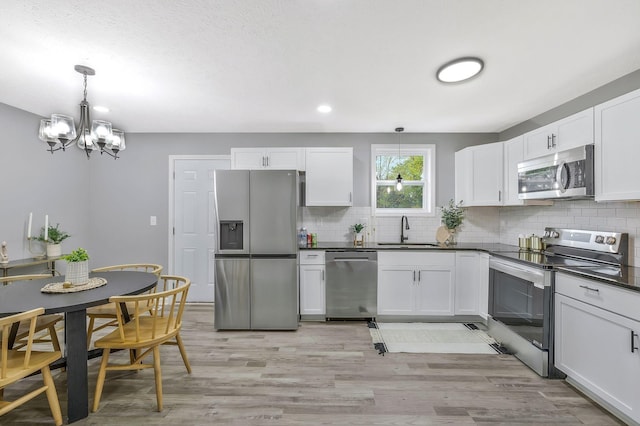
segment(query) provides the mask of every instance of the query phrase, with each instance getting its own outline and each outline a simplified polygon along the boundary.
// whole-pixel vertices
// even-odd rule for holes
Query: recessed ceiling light
[[[463,58],[459,58],[445,64],[439,68],[436,75],[438,80],[445,83],[451,83],[460,82],[472,78],[481,72],[484,66],[484,63],[481,59],[473,57],[465,57]]]
[[[102,106],[93,106],[93,110],[97,111],[98,112],[105,112],[105,113],[110,111],[108,107]]]
[[[317,111],[321,113],[328,113],[332,111],[332,107],[330,105],[322,104],[324,105],[320,105],[317,107]]]

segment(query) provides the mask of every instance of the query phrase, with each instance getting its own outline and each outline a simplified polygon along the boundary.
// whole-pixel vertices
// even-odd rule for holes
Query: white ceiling
[[[407,132],[498,132],[640,68],[640,0],[199,0],[1,0],[0,5],[0,102],[44,116],[57,112],[79,116],[78,104],[82,97],[82,76],[72,69],[76,63],[96,68],[96,75],[88,80],[88,99],[91,104],[111,107],[111,113],[93,113],[93,118],[107,119],[127,132],[392,132],[397,125],[405,126]],[[463,84],[443,85],[433,76],[440,65],[458,56],[480,56],[486,63],[483,74]],[[320,103],[332,104],[333,112],[324,116],[315,110]]]

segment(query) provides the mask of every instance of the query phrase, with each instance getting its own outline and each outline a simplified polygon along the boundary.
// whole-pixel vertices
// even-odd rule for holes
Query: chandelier
[[[87,66],[81,65],[75,65],[74,69],[84,77],[84,86],[83,99],[80,103],[80,119],[77,129],[74,123],[73,117],[61,114],[52,114],[50,119],[41,119],[39,134],[39,139],[47,143],[49,147],[48,151],[52,153],[59,150],[65,151],[67,147],[75,143],[79,148],[84,150],[89,159],[92,151],[99,150],[101,155],[105,153],[115,159],[119,158],[118,153],[125,149],[125,140],[124,131],[112,128],[112,123],[101,120],[90,120],[90,106],[87,100],[87,76],[95,74],[95,70]]]

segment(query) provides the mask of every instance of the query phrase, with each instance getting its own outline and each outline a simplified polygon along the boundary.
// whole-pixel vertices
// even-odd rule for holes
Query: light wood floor
[[[132,372],[108,374],[99,411],[74,425],[202,425],[206,424],[263,425],[513,425],[519,424],[564,425],[588,424],[600,426],[622,424],[575,391],[563,381],[542,379],[510,355],[394,354],[379,355],[372,345],[365,322],[302,323],[297,332],[216,332],[213,328],[213,306],[189,304],[182,333],[194,372],[188,376],[175,346],[162,348],[164,411],[156,412],[153,371]],[[0,418],[0,425],[52,424],[45,396],[41,395],[31,402]],[[66,412],[65,373],[57,370],[54,374],[64,416]],[[90,401],[92,401],[99,359],[90,361]],[[111,355],[112,359],[129,356],[126,352]],[[40,377],[26,380],[29,386]],[[11,388],[4,392],[8,398],[11,394]]]

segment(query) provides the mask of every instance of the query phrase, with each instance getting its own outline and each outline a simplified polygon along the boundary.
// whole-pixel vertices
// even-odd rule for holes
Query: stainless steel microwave
[[[594,146],[591,144],[525,161],[518,164],[518,199],[547,199],[570,198],[592,198],[594,194]]]

